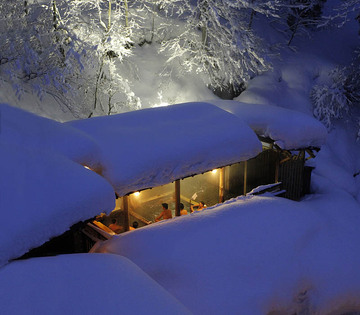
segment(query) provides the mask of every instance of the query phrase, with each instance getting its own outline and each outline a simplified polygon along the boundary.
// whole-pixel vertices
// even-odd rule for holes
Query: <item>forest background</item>
[[[232,99],[246,90],[249,81],[272,69],[274,62],[281,62],[280,52],[285,50],[296,54],[298,39],[305,40],[325,29],[337,29],[358,18],[360,1],[354,0],[335,1],[331,0],[189,0],[185,1],[165,0],[85,0],[63,1],[25,0],[21,1],[2,1],[0,5],[1,16],[0,25],[0,100],[60,121],[112,114],[149,107],[215,98]],[[359,76],[360,55],[358,47],[354,47],[352,59],[345,64],[339,64],[330,69],[326,80],[320,84],[315,80],[309,94],[315,116],[330,127],[332,119],[339,118],[358,104],[360,99]],[[29,97],[35,96],[38,100],[29,102]]]

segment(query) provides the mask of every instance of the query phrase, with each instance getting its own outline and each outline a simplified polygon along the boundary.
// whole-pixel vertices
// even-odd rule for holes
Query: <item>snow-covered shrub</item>
[[[337,68],[329,74],[330,80],[328,84],[315,85],[311,90],[310,97],[314,107],[314,113],[315,117],[322,121],[327,128],[330,128],[332,124],[332,119],[337,119],[341,118],[344,113],[348,111],[351,103],[345,85],[347,78],[345,72],[343,68]]]

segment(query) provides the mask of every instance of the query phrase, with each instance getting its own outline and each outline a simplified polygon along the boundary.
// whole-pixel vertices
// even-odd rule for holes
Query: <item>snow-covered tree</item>
[[[277,3],[277,9],[276,14],[272,20],[273,27],[284,34],[287,45],[290,47],[296,37],[307,37],[320,26],[323,25],[322,11],[324,3],[328,0],[280,0]]]
[[[358,47],[350,64],[336,67],[329,75],[329,81],[327,84],[315,85],[312,90],[310,96],[314,106],[314,114],[319,120],[323,121],[326,126],[330,128],[333,120],[341,118],[346,114],[350,113],[349,117],[360,121],[357,112],[352,109],[359,108],[360,104],[360,49]],[[358,18],[358,14],[360,9],[360,0],[344,0],[339,7],[335,8],[333,14],[324,18],[325,24],[341,27],[351,19]]]
[[[36,2],[30,4],[26,1],[2,1],[0,4],[1,17],[0,18],[0,26],[2,31],[0,34],[0,81],[10,83],[16,91],[17,95],[21,97],[24,90],[37,93],[39,97],[47,93],[52,95],[58,100],[62,106],[65,105],[71,109],[71,105],[65,101],[62,96],[71,89],[68,79],[74,71],[80,70],[81,64],[70,34],[66,30],[61,28],[59,24],[57,6],[55,0],[40,4]]]
[[[127,1],[97,0],[76,0],[69,2],[64,11],[63,18],[65,25],[73,30],[83,47],[83,59],[86,64],[86,72],[78,76],[78,83],[80,88],[85,94],[88,106],[88,116],[90,117],[95,114],[109,114],[121,111],[122,106],[128,109],[137,109],[139,105],[139,101],[132,92],[128,81],[122,77],[120,72],[119,67],[126,57],[131,56],[132,34],[132,26],[129,20]]]
[[[334,8],[334,10],[330,15],[324,16],[324,23],[327,24],[334,24],[338,26],[338,27],[342,27],[345,24],[351,19],[355,16],[360,23],[360,0],[344,0],[339,3],[341,4]]]
[[[315,85],[312,90],[310,95],[314,106],[314,115],[329,128],[332,126],[332,120],[341,118],[346,114],[352,111],[355,107],[359,108],[360,102],[360,55],[359,49],[350,65],[337,68],[330,72],[329,76],[330,80],[328,84]],[[357,119],[357,117],[351,117]]]
[[[289,27],[290,33],[290,38],[287,45],[290,45],[296,35],[300,35],[308,32],[309,28],[313,29],[320,23],[323,4],[327,1],[325,0],[289,0],[289,7],[287,19],[287,23]]]
[[[251,1],[217,0],[198,0],[196,1],[183,1],[175,11],[179,20],[178,29],[173,31],[175,35],[162,43],[163,50],[169,52],[169,62],[176,62],[186,71],[194,71],[205,74],[208,79],[207,83],[209,87],[215,91],[228,90],[229,88],[240,89],[244,83],[252,77],[268,69],[269,65],[266,60],[266,53],[261,41],[248,26],[252,10],[261,10]]]

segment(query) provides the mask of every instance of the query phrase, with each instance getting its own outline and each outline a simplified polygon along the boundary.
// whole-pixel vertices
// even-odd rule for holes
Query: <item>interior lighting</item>
[[[210,172],[214,174],[217,173],[218,170],[216,169],[215,169]]]
[[[138,191],[133,193],[135,197],[136,196],[139,196],[140,194],[140,192]]]

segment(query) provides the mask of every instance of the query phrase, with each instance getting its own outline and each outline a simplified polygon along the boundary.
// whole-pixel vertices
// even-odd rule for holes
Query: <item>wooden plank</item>
[[[102,230],[112,235],[115,235],[116,233],[108,227],[102,223],[96,220],[93,220],[92,223],[93,224]]]
[[[176,216],[180,216],[180,180],[176,180],[175,183],[175,214]]]
[[[94,224],[93,225],[93,221],[92,223],[87,223],[87,225],[96,231],[101,235],[107,239],[109,239],[113,237],[113,236],[117,234],[115,233],[111,230],[110,230],[112,233],[106,231],[101,228],[100,228]]]

